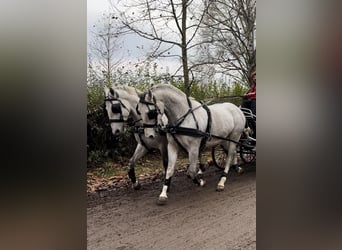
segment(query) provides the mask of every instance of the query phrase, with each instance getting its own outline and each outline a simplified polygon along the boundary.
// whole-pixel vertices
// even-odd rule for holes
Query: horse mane
[[[161,89],[159,90],[164,90],[166,89],[171,90],[175,92],[180,95],[185,96],[185,93],[181,91],[181,90],[170,84],[159,84],[154,86],[150,89],[153,90],[157,90]]]
[[[186,98],[186,94],[182,91],[176,87],[170,84],[159,84],[157,85],[152,87],[151,90],[159,90],[157,89],[164,90],[170,90],[183,97]],[[190,96],[188,98],[193,101],[198,102],[196,99]],[[145,97],[145,95],[142,96]],[[141,96],[143,95],[138,95]]]
[[[116,94],[119,94],[119,96],[123,94],[125,95],[126,94],[137,96],[138,96],[143,93],[139,90],[131,86],[119,85],[114,85],[110,88],[112,88]]]

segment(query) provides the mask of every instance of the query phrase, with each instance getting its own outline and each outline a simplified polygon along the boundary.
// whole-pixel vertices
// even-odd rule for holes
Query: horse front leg
[[[223,191],[224,189],[225,183],[227,179],[229,170],[231,165],[234,160],[234,159],[236,152],[236,143],[230,142],[229,143],[228,150],[228,154],[227,159],[225,164],[225,168],[223,174],[222,174],[219,182],[216,189],[218,191]]]
[[[128,175],[132,183],[134,189],[137,190],[141,188],[141,186],[139,182],[137,181],[135,173],[135,162],[143,157],[148,151],[142,144],[138,143],[138,144],[133,155],[129,161],[129,168]]]
[[[161,145],[160,150],[161,155],[162,159],[163,166],[164,170],[164,178],[166,178],[166,174],[168,166],[168,157],[167,144],[163,145]],[[167,191],[171,191],[170,190],[171,181],[172,177],[170,177],[170,184]]]
[[[168,143],[167,148],[168,161],[166,170],[164,183],[161,194],[159,196],[158,203],[159,205],[163,205],[166,204],[168,199],[167,192],[169,188],[171,183],[171,179],[174,173],[175,165],[177,158],[178,154],[178,150],[174,143]]]

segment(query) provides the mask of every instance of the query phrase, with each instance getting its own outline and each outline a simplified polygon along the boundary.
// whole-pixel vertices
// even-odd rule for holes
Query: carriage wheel
[[[245,164],[247,164],[254,163],[256,160],[256,151],[252,151],[253,147],[251,143],[247,141],[247,145],[246,146],[240,145],[239,151],[240,155],[240,157]],[[256,125],[254,120],[250,119],[247,119],[247,123],[249,128],[251,129],[251,133],[250,136],[255,137],[255,133],[254,130]]]
[[[252,163],[256,161],[256,152],[251,150],[252,149],[248,149],[242,146],[241,146],[239,151],[240,153],[240,157],[243,161],[244,163],[248,164]]]
[[[225,168],[225,164],[227,157],[228,152],[222,145],[218,145],[212,148],[212,158],[214,165],[218,168],[222,170]]]

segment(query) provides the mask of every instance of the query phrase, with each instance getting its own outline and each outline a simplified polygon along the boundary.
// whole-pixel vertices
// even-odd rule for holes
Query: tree
[[[93,64],[96,64],[95,68],[96,68],[102,73],[104,81],[109,86],[111,86],[113,82],[113,72],[116,66],[121,62],[122,56],[122,43],[120,37],[120,31],[116,25],[115,19],[118,18],[109,13],[104,13],[102,18],[99,20],[97,25],[93,25],[94,30],[93,32],[94,36],[94,40],[90,42],[89,47],[95,58]],[[93,71],[95,66],[92,66]]]
[[[181,68],[184,81],[185,92],[188,96],[190,93],[191,85],[190,76],[192,67],[192,63],[188,58],[196,55],[196,48],[204,42],[197,39],[200,26],[204,19],[207,8],[205,8],[200,0],[133,0],[129,1],[118,1],[118,4],[111,4],[118,16],[120,22],[127,33],[134,33],[144,38],[153,42],[152,50],[149,55],[150,58],[173,57],[179,58],[181,62],[181,66],[174,74],[175,76]]]
[[[206,44],[205,50],[201,50],[202,56],[206,56],[207,60],[210,64],[219,65],[222,72],[229,75],[237,80],[250,83],[252,79],[251,73],[256,67],[256,0],[204,0],[204,4],[209,7],[203,22],[204,26],[201,35],[204,40],[212,40],[212,44]]]

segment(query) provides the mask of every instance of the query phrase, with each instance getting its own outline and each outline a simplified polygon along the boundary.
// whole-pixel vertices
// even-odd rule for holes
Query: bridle
[[[162,126],[158,125],[158,119],[157,121],[158,115],[162,115],[162,114],[156,103],[156,100],[154,96],[153,97],[153,102],[147,101],[145,99],[146,94],[141,97],[140,98],[139,102],[146,105],[148,109],[147,116],[149,120],[154,120],[154,124],[151,124],[143,123],[142,127],[145,128],[151,128],[160,129],[161,127]],[[138,108],[138,104],[137,103],[136,110],[137,114],[141,116],[141,113]],[[151,106],[155,107],[152,109],[149,107]]]
[[[129,110],[123,103],[120,99],[112,97],[107,96],[104,100],[105,102],[108,101],[111,103],[111,111],[115,114],[120,114],[120,118],[118,119],[109,119],[109,122],[112,123],[119,123],[126,122],[128,121],[124,119],[122,112],[122,107],[126,109],[129,113]],[[113,103],[113,101],[117,101],[119,103]]]

